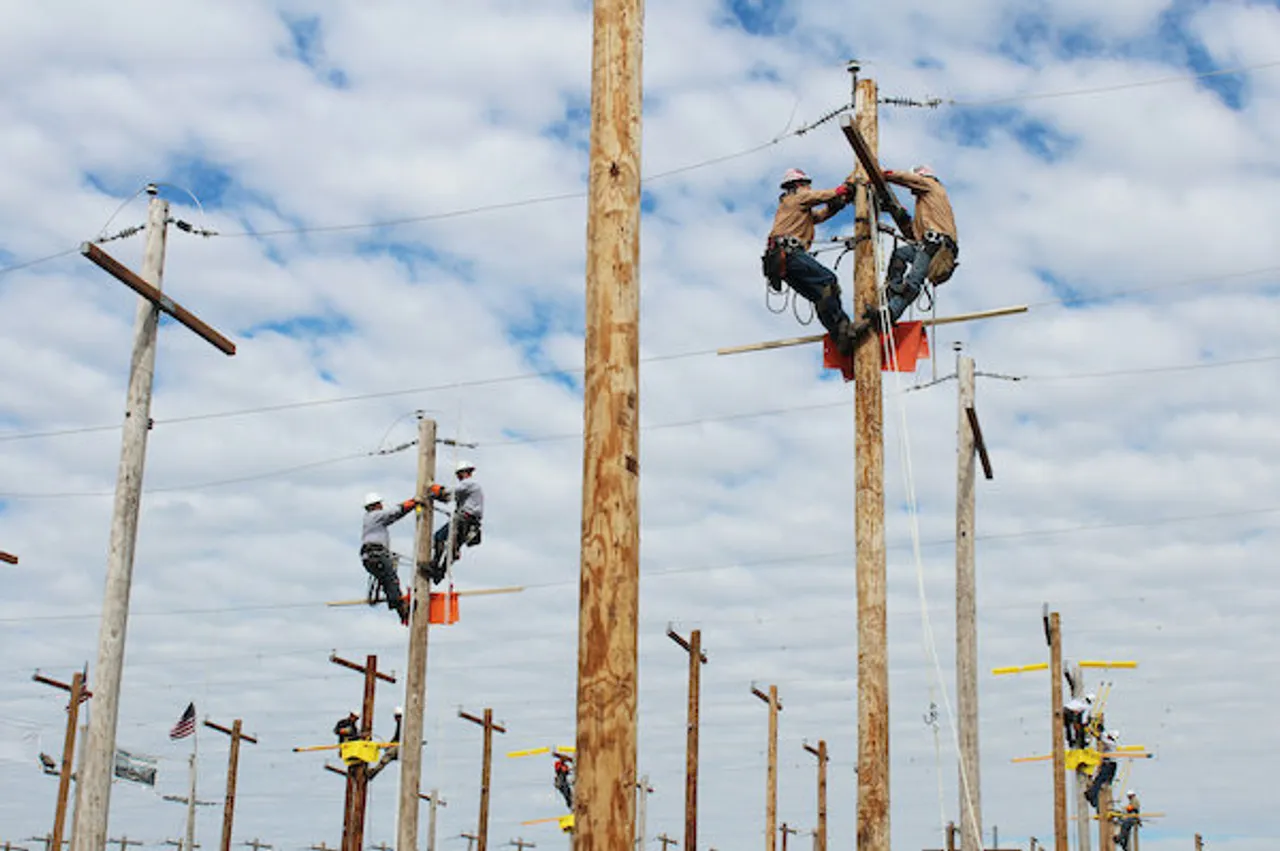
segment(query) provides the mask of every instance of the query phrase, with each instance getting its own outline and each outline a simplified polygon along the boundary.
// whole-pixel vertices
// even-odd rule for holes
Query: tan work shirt
[[[842,188],[827,190],[814,190],[804,186],[781,196],[769,238],[791,236],[799,240],[807,251],[811,245],[815,232],[815,225],[831,218],[843,208],[844,192]]]
[[[952,208],[946,190],[941,182],[933,178],[923,177],[912,172],[889,172],[884,173],[886,181],[903,186],[910,190],[915,198],[915,213],[913,225],[913,238],[918,240],[923,238],[926,232],[932,231],[949,236],[958,243],[958,236]]]

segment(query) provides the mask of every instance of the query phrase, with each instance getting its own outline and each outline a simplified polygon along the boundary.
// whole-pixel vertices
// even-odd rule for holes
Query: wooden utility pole
[[[425,571],[430,565],[433,534],[434,505],[429,488],[436,476],[436,421],[421,417],[418,422],[418,460],[416,498],[422,501],[417,511],[415,531],[415,549],[405,689],[404,714],[400,755],[399,813],[397,832],[397,851],[417,851],[426,692],[429,627],[429,605],[431,582]]]
[[[430,802],[426,851],[435,851],[436,845],[437,809],[438,806],[447,806],[447,802],[441,798],[438,789],[434,789],[428,794],[424,794],[419,797]]]
[[[1090,808],[1085,795],[1091,779],[1087,775],[1079,771],[1074,771],[1075,791],[1074,813],[1076,817],[1077,851],[1090,851],[1091,844],[1090,835]],[[1078,664],[1071,669],[1071,676],[1067,677],[1072,698],[1081,698],[1084,693],[1084,687],[1082,670]],[[1101,841],[1099,851],[1109,851],[1108,845]],[[1064,717],[1064,765],[1065,769],[1065,715]],[[1104,816],[1101,821],[1107,822]]]
[[[364,844],[364,825],[368,791],[369,767],[367,763],[360,761],[347,767],[347,791],[345,807],[343,841],[343,851],[362,851]],[[377,680],[396,684],[396,677],[377,670],[377,655],[368,654],[364,665],[341,658],[335,655],[330,656],[330,662],[365,675],[359,735],[362,739],[373,740],[373,720]]]
[[[1203,847],[1203,843],[1201,834],[1197,833],[1194,836],[1194,847],[1195,851],[1202,851]]]
[[[1050,651],[1050,669],[1052,718],[1054,789],[1054,831],[1055,851],[1068,851],[1067,803],[1066,799],[1063,700],[1062,688],[1063,674],[1060,617],[1058,612],[1046,612],[1044,617],[1046,636]]]
[[[309,846],[309,851],[340,851],[340,849],[332,849],[323,842]]]
[[[516,847],[519,851],[523,851],[524,848],[535,848],[537,843],[525,841],[521,838],[519,838],[510,841],[506,844]]]
[[[638,451],[640,164],[642,87],[643,0],[595,0],[593,7],[593,44],[587,226],[583,473],[575,803],[575,844],[578,851],[616,851],[629,845],[635,838],[634,784],[636,775],[637,649],[639,564],[639,455]]]
[[[142,270],[137,276],[97,247],[86,243],[81,251],[92,261],[143,296],[138,301],[120,455],[109,542],[105,588],[100,625],[98,654],[94,675],[94,696],[83,768],[77,784],[78,829],[73,839],[74,851],[103,851],[107,840],[108,811],[118,723],[120,688],[124,658],[130,593],[150,415],[159,312],[166,312],[228,354],[233,354],[236,347],[160,292],[162,283],[169,204],[158,197],[158,189],[151,184]]]
[[[260,851],[263,849],[271,849],[275,848],[272,844],[261,842],[256,836],[253,840],[242,842],[242,845],[253,848],[253,851]],[[383,849],[383,851],[389,851],[389,849]]]
[[[174,840],[173,838],[168,840],[164,840],[161,844],[171,846],[176,848],[180,851],[190,851],[186,847],[187,844],[185,839]],[[199,848],[202,846],[198,843],[196,843],[193,848]]]
[[[818,769],[817,792],[817,826],[815,832],[815,851],[827,851],[827,764],[829,759],[825,740],[819,740],[817,749],[805,743],[803,748],[817,758]]]
[[[676,840],[668,836],[664,833],[662,833],[655,837],[662,845],[662,851],[667,851],[668,845],[674,845],[678,847],[680,843]]]
[[[460,836],[468,841],[467,851],[472,851],[475,844],[479,841],[479,837],[477,835],[463,832]]]
[[[890,763],[886,561],[884,530],[884,461],[883,444],[882,353],[878,334],[867,334],[854,350],[856,503],[855,508],[858,659],[858,796],[856,846],[859,851],[890,851],[889,770]],[[875,208],[867,181],[861,181],[856,190],[854,312],[860,316],[865,308],[879,310],[878,283],[876,271],[876,233]],[[850,70],[854,77],[856,126],[874,158],[878,149],[878,89],[874,80],[857,80],[857,64],[851,63]],[[870,178],[860,158],[859,175]]]
[[[635,842],[635,851],[644,851],[647,840],[647,798],[654,791],[649,782],[648,774],[642,776],[636,784],[637,798],[637,818]]]
[[[684,848],[688,851],[696,851],[699,738],[700,674],[702,665],[708,661],[706,654],[702,651],[700,630],[693,630],[687,641],[669,627],[666,634],[687,652],[689,659],[685,800],[685,821]]]
[[[478,825],[478,844],[477,851],[487,851],[487,842],[492,754],[492,735],[494,731],[505,734],[506,728],[493,722],[493,710],[485,707],[482,718],[459,710],[459,717],[483,727],[483,754],[479,818]]]
[[[766,851],[774,851],[775,847],[777,790],[777,754],[778,714],[782,708],[776,685],[770,685],[767,695],[753,686],[751,690],[754,695],[769,705],[768,741],[768,758],[766,788],[766,823],[765,827]]]
[[[0,550],[0,562],[6,563],[11,565],[15,565],[19,564],[19,560],[18,556]]]
[[[73,772],[73,764],[80,704],[92,695],[84,687],[84,675],[80,672],[74,673],[70,685],[44,676],[37,671],[33,676],[34,681],[70,692],[70,698],[67,711],[67,717],[56,802],[54,823],[50,841],[53,848],[60,849],[63,843],[63,837],[70,786]]]
[[[117,839],[109,839],[108,842],[119,846],[119,851],[128,851],[129,846],[142,846],[144,842],[136,840],[130,840],[127,835]]]
[[[241,740],[257,745],[257,739],[242,732],[242,719],[237,718],[230,729],[205,719],[204,725],[230,737],[230,743],[221,843],[221,851],[230,851],[237,781],[240,746]]]
[[[959,750],[959,811],[962,851],[982,851],[982,825],[979,734],[975,545],[975,454],[981,453],[987,478],[991,478],[990,465],[978,422],[975,405],[975,371],[973,358],[961,355],[956,362],[959,389],[958,412],[956,549],[956,668]]]
[[[1100,790],[1097,809],[1098,813],[1099,851],[1114,851],[1114,832],[1115,826],[1110,815],[1114,808],[1114,804],[1111,783],[1107,783]],[[1079,816],[1082,820],[1087,830],[1089,815],[1086,800],[1084,809],[1079,810]],[[1131,840],[1130,851],[1138,851],[1135,845]],[[1086,783],[1082,782],[1081,786],[1082,790]],[[1083,777],[1078,772],[1077,777]]]
[[[792,828],[785,822],[783,822],[779,829],[781,836],[781,851],[787,851],[788,843],[788,836],[793,835],[798,833],[798,829]]]

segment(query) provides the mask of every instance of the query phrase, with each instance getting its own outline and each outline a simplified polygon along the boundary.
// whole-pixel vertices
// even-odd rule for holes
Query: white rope
[[[882,337],[883,353],[894,374],[896,403],[901,421],[899,430],[901,466],[907,502],[913,554],[916,568],[917,588],[921,614],[922,636],[926,654],[934,669],[934,681],[942,696],[948,724],[958,756],[961,750],[955,716],[943,676],[928,608],[928,600],[925,586],[921,536],[919,527],[918,504],[912,461],[908,419],[905,402],[905,395],[892,331]],[[875,256],[877,280],[880,294],[879,307],[882,328],[892,328],[888,307],[887,292],[882,285],[883,241],[877,238]],[[963,759],[959,759],[961,791],[965,804],[961,818],[968,818],[975,833],[979,833],[970,780],[966,772]],[[873,201],[872,213],[878,220],[878,214]],[[946,819],[943,806],[942,820],[944,831]]]

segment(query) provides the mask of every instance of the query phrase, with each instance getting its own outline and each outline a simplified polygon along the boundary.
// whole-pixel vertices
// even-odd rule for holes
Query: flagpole
[[[190,767],[189,790],[186,832],[186,842],[185,851],[195,851],[194,837],[195,831],[195,820],[197,785],[198,731],[193,726],[192,733],[192,743],[193,747],[190,757]]]

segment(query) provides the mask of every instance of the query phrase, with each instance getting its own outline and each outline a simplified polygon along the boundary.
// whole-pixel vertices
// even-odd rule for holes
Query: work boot
[[[402,625],[408,625],[410,618],[411,607],[407,595],[399,600],[396,609],[400,617]]]
[[[846,318],[838,321],[835,329],[828,332],[839,354],[843,357],[851,357],[856,339],[853,324]]]

